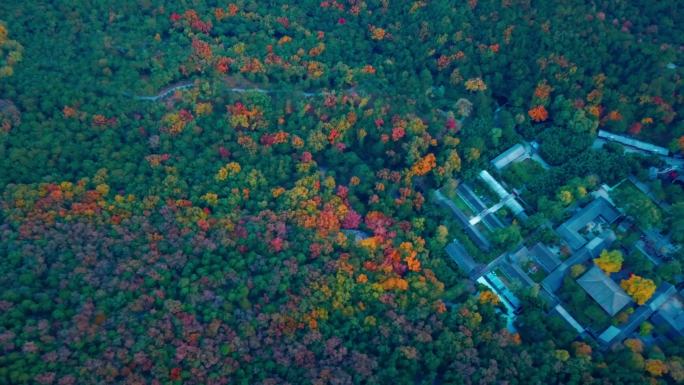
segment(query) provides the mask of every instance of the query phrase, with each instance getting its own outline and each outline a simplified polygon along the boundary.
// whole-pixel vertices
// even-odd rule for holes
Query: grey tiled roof
[[[607,223],[613,223],[620,215],[616,208],[604,198],[600,197],[595,199],[565,222],[559,226],[556,230],[560,237],[564,239],[573,250],[577,250],[587,242],[587,239],[579,233],[589,222],[596,221],[600,218]]]
[[[611,230],[606,230],[583,247],[576,251],[571,257],[564,261],[542,281],[541,285],[549,292],[552,293],[559,289],[562,284],[565,274],[570,267],[577,264],[582,264],[591,258],[596,258],[602,250],[609,247],[615,239],[615,233]]]
[[[500,169],[504,167],[515,160],[519,158],[526,153],[526,149],[523,145],[518,143],[502,153],[491,161],[495,168]]]
[[[568,226],[564,223],[557,228],[556,231],[561,238],[566,241],[566,242],[571,249],[576,250],[583,246],[586,242],[586,239],[577,232],[572,230],[568,228]]]
[[[521,287],[530,287],[535,284],[533,280],[515,263],[502,262],[497,266],[512,282],[516,282]]]
[[[613,141],[636,148],[647,151],[659,154],[665,156],[669,156],[669,150],[663,147],[658,146],[650,143],[645,142],[621,135],[614,134],[604,130],[599,130],[598,137]]]
[[[684,299],[679,295],[673,296],[661,306],[653,318],[655,322],[661,324],[666,323],[671,330],[680,336],[684,336]]]
[[[613,316],[624,307],[631,302],[631,298],[611,279],[602,271],[598,267],[594,266],[581,277],[577,281],[580,286],[609,314]]]
[[[534,258],[539,265],[548,273],[552,271],[561,264],[560,259],[548,249],[545,245],[541,243],[537,243],[528,251]]]
[[[462,269],[466,274],[470,274],[478,265],[467,252],[461,244],[456,240],[454,240],[446,246],[445,250],[452,260],[454,260],[461,270]]]

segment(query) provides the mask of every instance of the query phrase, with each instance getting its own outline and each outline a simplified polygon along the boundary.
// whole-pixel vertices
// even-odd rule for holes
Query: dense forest
[[[443,250],[462,231],[430,197],[435,189],[473,178],[492,158],[521,140],[536,141],[551,170],[532,173],[517,168],[503,176],[511,186],[519,184],[535,215],[494,235],[496,252],[507,250],[527,237],[552,238],[538,227],[565,219],[564,210],[604,183],[609,185],[663,163],[659,158],[624,152],[621,146],[592,147],[599,128],[663,146],[675,157],[684,153],[684,1],[602,0],[549,1],[493,0],[392,2],[388,0],[258,1],[73,1],[0,1],[0,363],[1,384],[522,384],[660,384],[684,382],[684,345],[642,346],[634,343],[609,351],[565,334],[562,325],[543,316],[540,300],[526,292],[528,312],[518,320],[518,332],[509,332],[498,301],[472,285]],[[664,185],[657,193],[673,210],[643,217],[644,202],[630,206],[647,227],[664,223],[678,242],[684,241],[684,193],[678,185]],[[666,282],[681,274],[682,253],[657,274]]]

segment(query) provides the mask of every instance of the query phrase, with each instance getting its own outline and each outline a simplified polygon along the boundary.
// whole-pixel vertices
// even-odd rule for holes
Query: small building
[[[589,253],[591,258],[597,258],[603,250],[608,248],[617,238],[615,233],[609,229],[608,230],[604,230],[601,234],[590,241],[585,245],[583,249]]]
[[[465,274],[470,275],[480,266],[467,252],[463,246],[459,242],[455,239],[445,247],[445,251],[449,256],[458,266]]]
[[[529,255],[548,273],[556,269],[561,263],[560,259],[546,247],[543,243],[539,242],[532,247],[529,251]]]
[[[594,266],[577,280],[577,283],[612,317],[632,301],[630,297],[611,279],[602,271],[598,267]]]
[[[527,216],[525,213],[523,208],[513,195],[506,191],[504,187],[486,170],[482,170],[479,174],[479,176],[497,195],[505,206],[510,209],[513,214],[517,217],[522,220],[526,220]]]
[[[650,318],[659,308],[669,301],[672,297],[677,295],[676,288],[668,283],[661,283],[652,297],[643,306],[639,306],[629,317],[626,323],[622,325],[618,328],[614,327],[606,329],[602,334],[603,338],[599,336],[599,342],[603,343],[607,348],[621,342],[626,338],[633,334],[640,326],[643,322]]]
[[[657,230],[651,229],[646,229],[642,231],[645,241],[652,250],[656,253],[658,257],[665,257],[677,251],[680,248],[674,245],[667,236],[660,234]]]
[[[684,290],[681,290],[678,295],[674,295],[661,305],[657,312],[653,315],[652,320],[656,326],[664,328],[668,337],[673,339],[684,338]]]
[[[663,156],[669,156],[669,150],[663,147],[658,146],[653,144],[641,141],[628,137],[621,135],[614,134],[604,130],[599,130],[598,137],[606,140],[615,142],[647,152]]]
[[[553,293],[561,287],[564,277],[571,266],[584,263],[590,259],[598,257],[601,251],[609,247],[616,239],[615,233],[611,230],[606,230],[602,233],[593,239],[574,253],[571,257],[564,261],[541,282],[542,287],[550,293]]]
[[[505,167],[509,164],[515,161],[528,156],[529,154],[526,148],[522,144],[518,143],[513,146],[499,155],[491,161],[492,165],[499,171]]]
[[[616,219],[620,217],[620,213],[609,201],[602,197],[598,197],[587,205],[565,222],[558,227],[556,231],[561,238],[566,241],[569,246],[572,250],[577,250],[586,244],[592,236],[583,235],[595,229],[601,230],[601,226],[613,223]]]

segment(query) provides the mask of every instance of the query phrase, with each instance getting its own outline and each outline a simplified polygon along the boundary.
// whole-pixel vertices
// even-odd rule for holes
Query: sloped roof
[[[681,335],[684,335],[684,298],[678,295],[673,296],[660,307],[657,313],[658,317],[667,322],[672,329]]]
[[[498,267],[508,279],[510,282],[514,282],[523,287],[531,287],[536,283],[515,263],[502,262],[498,264]]]
[[[602,250],[609,247],[615,239],[615,233],[611,230],[605,230],[605,231],[577,251],[568,259],[563,262],[544,279],[541,284],[546,290],[552,293],[559,289],[561,287],[565,274],[570,267],[577,264],[582,264],[591,258],[597,257]]]
[[[467,252],[463,246],[455,239],[447,245],[445,249],[447,253],[457,264],[466,274],[470,274],[478,265]]]
[[[526,149],[523,145],[518,143],[502,153],[491,161],[495,168],[500,169],[504,168],[505,166],[514,161],[522,156],[526,153]]]
[[[609,314],[613,316],[624,307],[631,302],[631,298],[612,280],[601,271],[598,267],[594,266],[581,277],[577,280],[578,284]]]
[[[600,217],[608,223],[614,222],[620,215],[619,211],[607,200],[602,197],[598,197],[587,205],[556,229],[557,233],[564,239],[573,250],[576,250],[583,246],[588,240],[578,232],[590,222],[595,221]]]
[[[548,249],[545,245],[541,243],[537,243],[530,249],[530,253],[544,270],[548,273],[552,271],[561,264],[560,259]]]
[[[566,224],[561,224],[556,230],[559,236],[569,245],[572,250],[576,250],[582,247],[586,243],[586,239],[581,235],[578,232],[570,230]]]
[[[666,156],[670,155],[669,154],[669,150],[663,147],[652,144],[621,135],[616,134],[603,130],[599,130],[598,137],[613,141],[629,146],[639,149],[655,153]]]

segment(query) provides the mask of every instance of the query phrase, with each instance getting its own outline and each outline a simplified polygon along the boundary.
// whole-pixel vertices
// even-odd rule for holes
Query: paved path
[[[475,227],[468,222],[468,217],[456,206],[454,202],[443,195],[440,190],[435,190],[434,196],[437,201],[451,210],[453,215],[461,225],[474,243],[483,251],[489,251],[492,246],[488,239]]]
[[[474,192],[466,183],[460,183],[456,191],[459,196],[471,209],[475,213],[483,213],[483,211],[487,210],[487,206]],[[490,231],[491,231],[497,228],[504,228],[505,226],[497,216],[493,215],[483,215],[482,221]]]
[[[503,199],[498,203],[493,206],[486,209],[470,219],[470,225],[474,225],[478,223],[485,217],[490,214],[494,213],[500,209],[509,202],[507,200],[513,199],[513,195],[509,194],[506,198]]]

